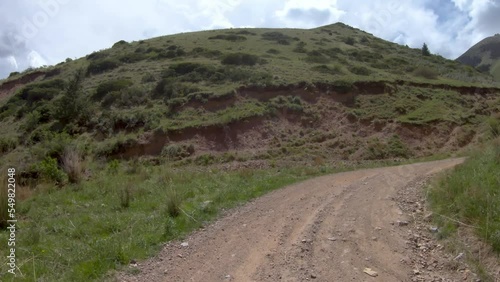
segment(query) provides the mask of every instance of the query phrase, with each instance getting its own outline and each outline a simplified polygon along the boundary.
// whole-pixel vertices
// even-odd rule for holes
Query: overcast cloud
[[[0,78],[6,77],[11,71],[21,71],[29,67],[55,64],[69,58],[77,58],[98,50],[110,47],[115,42],[121,40],[133,41],[175,33],[219,28],[240,27],[274,27],[311,28],[340,21],[364,30],[384,39],[417,48],[426,42],[432,51],[453,60],[480,40],[500,32],[500,0],[293,0],[185,0],[181,1],[165,0],[28,0],[4,1],[0,1]]]

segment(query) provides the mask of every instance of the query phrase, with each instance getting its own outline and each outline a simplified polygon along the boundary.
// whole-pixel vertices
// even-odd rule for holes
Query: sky
[[[29,67],[37,67],[56,64],[68,58],[78,58],[99,50],[111,47],[118,40],[134,41],[175,33],[235,27],[312,28],[339,22],[364,30],[386,40],[419,49],[425,41],[432,52],[454,60],[481,39],[500,33],[500,0],[291,0],[77,0],[20,0],[14,1],[0,0],[0,79],[8,76],[10,72],[24,70]]]

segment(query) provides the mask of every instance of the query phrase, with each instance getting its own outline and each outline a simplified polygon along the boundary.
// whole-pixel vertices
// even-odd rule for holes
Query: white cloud
[[[0,57],[3,61],[0,70],[0,78],[16,68],[6,59],[13,56],[19,69],[23,69],[31,65],[54,64],[62,61],[66,58],[81,57],[94,51],[110,47],[113,43],[123,39],[129,41],[182,32],[218,28],[251,26],[268,27],[310,28],[341,21],[364,30],[385,39],[418,48],[426,41],[432,51],[454,59],[479,40],[500,32],[500,3],[496,0],[442,0],[437,4],[431,0],[307,0],[282,0],[278,1],[260,0],[187,0],[180,1],[166,0],[109,0],[105,1],[93,0],[82,1],[70,0],[20,0],[16,1],[0,1]],[[58,7],[47,9],[47,5],[41,7],[40,3],[60,3]],[[34,32],[25,35],[34,25]]]
[[[42,57],[39,53],[35,51],[32,51],[28,54],[27,59],[28,61],[30,66],[33,67],[40,67],[46,65],[48,65],[47,64],[46,60],[42,58]]]
[[[339,19],[345,12],[337,8],[337,0],[330,1],[318,0],[300,1],[302,0],[287,0],[282,10],[275,11],[275,15],[284,23],[289,26],[307,28],[316,27],[319,25],[327,24],[337,22]]]
[[[18,70],[18,66],[17,61],[14,56],[11,56],[7,57],[7,60],[10,65],[11,65],[14,70]]]

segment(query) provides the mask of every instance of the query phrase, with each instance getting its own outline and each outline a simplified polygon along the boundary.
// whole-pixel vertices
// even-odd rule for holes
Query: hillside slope
[[[468,66],[437,56],[423,56],[420,50],[401,46],[382,40],[360,30],[339,23],[313,29],[229,29],[179,34],[130,43],[120,40],[111,48],[92,53],[84,58],[59,64],[54,67],[13,74],[0,85],[0,150],[2,162],[17,165],[25,176],[37,177],[44,173],[38,165],[53,158],[61,165],[64,151],[71,148],[83,156],[108,159],[145,157],[152,163],[167,162],[206,164],[256,160],[291,161],[311,161],[327,157],[336,160],[354,160],[417,157],[456,150],[480,140],[485,119],[498,114],[500,108],[498,82]]]
[[[495,36],[489,37],[483,40],[472,47],[466,52],[457,59],[457,61],[474,67],[486,73],[490,73],[492,75],[498,80],[500,80],[500,34],[496,34]]]

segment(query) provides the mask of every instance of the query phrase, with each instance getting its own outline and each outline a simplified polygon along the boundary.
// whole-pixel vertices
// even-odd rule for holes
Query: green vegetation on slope
[[[498,139],[490,145],[474,153],[467,159],[465,163],[456,168],[450,173],[444,177],[435,185],[430,190],[429,196],[432,208],[438,214],[443,215],[475,227],[478,235],[492,246],[495,251],[500,254],[500,139]],[[444,218],[438,218],[443,226],[442,231],[445,235],[457,228],[457,223]]]
[[[500,57],[500,34],[496,34],[483,40],[472,47],[456,60],[460,62],[472,66],[485,73],[489,73],[499,81],[500,81],[500,73],[499,69]]]

